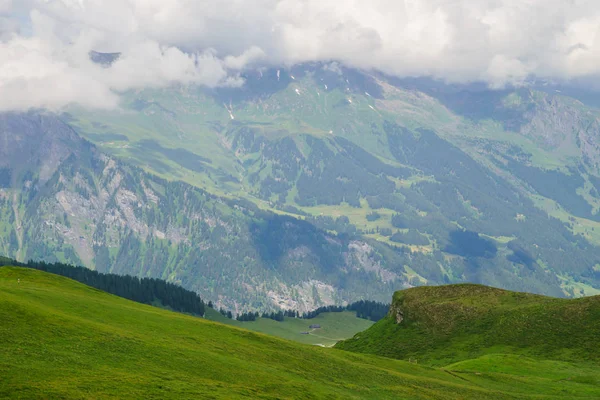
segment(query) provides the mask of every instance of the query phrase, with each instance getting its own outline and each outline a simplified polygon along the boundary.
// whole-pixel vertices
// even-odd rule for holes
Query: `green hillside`
[[[538,360],[556,360],[570,362],[586,362],[596,366],[600,365],[600,296],[577,299],[559,299],[523,293],[513,292],[473,284],[461,284],[436,287],[421,287],[396,292],[388,316],[366,331],[358,334],[353,338],[340,343],[336,347],[343,349],[407,360],[412,358],[429,365],[446,365],[462,361],[466,363],[454,364],[458,368],[469,368],[472,363],[487,363],[499,354],[523,355]]]
[[[394,360],[299,344],[228,326],[131,302],[90,288],[65,278],[29,269],[2,267],[0,271],[0,374],[0,398],[335,398],[480,399],[577,398],[597,398],[600,394],[597,372],[582,368],[561,369],[565,365],[555,366],[543,376],[513,376],[503,371],[476,375],[470,372],[449,372]]]
[[[312,315],[291,318],[282,312],[281,321],[268,318],[258,318],[249,322],[243,318],[237,319],[229,318],[225,315],[225,310],[221,309],[222,313],[205,305],[204,301],[195,293],[161,280],[144,278],[140,279],[126,275],[105,274],[82,267],[63,264],[52,264],[32,262],[22,263],[0,256],[0,265],[7,265],[30,268],[65,277],[97,289],[129,300],[211,320],[303,343],[329,347],[341,340],[351,337],[356,333],[364,330],[373,325],[372,321],[383,317],[389,307],[383,304],[351,304],[346,307],[346,311],[335,311],[327,312],[320,309],[312,311]],[[318,328],[309,327],[318,323]]]

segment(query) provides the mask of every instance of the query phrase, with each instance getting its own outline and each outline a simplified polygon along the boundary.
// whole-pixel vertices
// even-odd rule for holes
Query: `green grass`
[[[338,344],[339,348],[401,359],[417,359],[426,364],[442,366],[491,354],[508,354],[528,356],[540,360],[549,360],[590,363],[600,366],[600,338],[598,330],[600,323],[600,296],[575,299],[558,299],[524,293],[513,292],[472,284],[462,284],[436,287],[422,287],[396,292],[389,315],[366,331]],[[399,311],[404,319],[399,323],[395,323]]]
[[[302,319],[285,317],[283,323],[266,318],[259,318],[255,321],[240,322],[240,321],[228,319],[215,310],[208,309],[205,318],[210,320],[259,332],[302,343],[330,347],[339,341],[352,337],[355,334],[368,328],[373,325],[373,322],[356,317],[356,313],[352,311],[323,313],[312,319]],[[310,329],[309,326],[313,324],[318,324],[322,327],[318,329]],[[302,332],[309,332],[309,334],[302,334]]]
[[[532,393],[560,393],[563,398],[577,398],[578,388],[587,387],[590,397],[597,396],[600,391],[600,367],[584,364],[577,364],[547,360],[540,360],[521,356],[505,354],[493,354],[447,366],[446,370],[474,384],[484,381],[488,387],[503,387],[505,379],[519,379],[519,390],[524,391],[528,390]]]
[[[590,369],[570,380],[539,377],[518,385],[525,378],[507,373],[493,371],[467,379],[468,368],[454,367],[458,372],[431,368],[395,360],[300,344],[136,303],[101,292],[65,278],[29,269],[2,267],[0,271],[0,398],[227,398],[293,398],[496,399],[563,398],[562,393],[569,393],[570,398],[598,398],[600,391],[595,383],[596,375]]]

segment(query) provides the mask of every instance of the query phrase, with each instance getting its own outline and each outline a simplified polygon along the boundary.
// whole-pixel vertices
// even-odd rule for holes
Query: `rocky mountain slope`
[[[422,79],[402,80],[347,69],[334,64],[298,66],[290,70],[262,70],[247,75],[244,87],[212,90],[191,86],[125,93],[122,109],[110,113],[73,108],[58,116],[40,114],[2,115],[0,123],[2,203],[0,251],[20,259],[53,257],[99,269],[171,279],[231,307],[290,307],[301,308],[370,296],[382,301],[396,289],[409,286],[467,281],[557,296],[580,296],[600,293],[600,220],[598,216],[600,181],[597,164],[599,110],[546,85],[496,91],[478,86],[453,86]]]
[[[307,311],[324,304],[340,303],[366,297],[378,298],[395,287],[408,285],[403,265],[409,262],[410,254],[395,253],[374,241],[358,238],[338,237],[316,228],[310,223],[287,216],[261,211],[252,203],[220,198],[184,183],[167,181],[126,165],[100,152],[54,116],[37,114],[3,116],[2,141],[7,142],[18,156],[3,162],[2,166],[11,173],[0,193],[1,251],[25,259],[65,260],[109,272],[165,278],[198,292],[205,298],[237,311],[285,308]],[[394,253],[384,260],[379,252]],[[32,147],[21,147],[25,142]]]

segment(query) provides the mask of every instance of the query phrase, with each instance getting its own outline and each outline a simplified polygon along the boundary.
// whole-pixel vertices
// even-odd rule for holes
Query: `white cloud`
[[[19,31],[19,24],[14,19],[0,15],[0,41],[4,41],[10,39],[13,35]]]
[[[12,0],[0,0],[0,13],[5,13],[9,12],[12,8]]]
[[[600,68],[600,8],[595,0],[373,0],[324,0],[28,0],[14,1],[0,0],[0,108],[48,107],[55,109],[74,102],[90,107],[115,107],[119,92],[140,87],[163,87],[174,83],[211,85],[241,85],[238,73],[246,68],[264,65],[291,65],[302,62],[335,60],[350,67],[374,69],[399,76],[429,75],[456,82],[483,80],[495,87],[520,82],[532,75],[548,78],[569,79],[598,76]],[[123,56],[110,68],[102,68],[90,62],[86,56],[90,50],[123,52]],[[14,22],[27,13],[31,15],[30,28],[20,30]]]
[[[78,103],[86,107],[97,108],[111,108],[117,105],[118,97],[103,83],[90,76],[86,70],[77,67],[60,51],[56,51],[40,38],[32,38],[28,39],[18,38],[6,43],[0,43],[0,106],[0,110],[19,110],[31,108],[45,108],[56,110],[70,103]]]
[[[334,61],[333,62],[323,65],[322,69],[326,71],[329,71],[335,73],[339,75],[342,75],[342,70],[338,62]]]
[[[254,63],[259,62],[265,58],[265,54],[263,50],[255,46],[253,46],[248,49],[241,54],[242,55],[236,56],[229,55],[225,57],[224,62],[227,67],[234,70],[241,70]]]

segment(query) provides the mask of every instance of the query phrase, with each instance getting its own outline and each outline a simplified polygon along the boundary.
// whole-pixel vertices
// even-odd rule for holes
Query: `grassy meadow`
[[[472,365],[456,365],[456,372],[442,368],[432,368],[402,361],[301,344],[125,300],[88,287],[65,278],[29,269],[2,267],[0,271],[0,374],[0,398],[7,398],[249,398],[292,398],[491,399],[566,398],[598,398],[597,371],[589,367],[555,365],[555,374],[534,372],[529,376],[521,376],[522,371],[483,369],[475,375]]]

